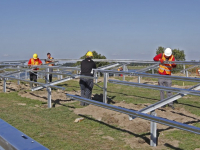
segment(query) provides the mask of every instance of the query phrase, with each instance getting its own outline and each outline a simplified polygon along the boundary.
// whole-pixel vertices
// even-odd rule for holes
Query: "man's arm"
[[[172,65],[173,68],[176,68],[176,64],[174,62]],[[175,61],[175,57],[173,57],[172,61]]]
[[[31,66],[31,58],[28,63],[28,66]]]
[[[152,59],[155,61],[160,61],[162,58],[162,53],[161,53],[157,55]]]
[[[39,65],[42,65],[42,62],[39,58]]]

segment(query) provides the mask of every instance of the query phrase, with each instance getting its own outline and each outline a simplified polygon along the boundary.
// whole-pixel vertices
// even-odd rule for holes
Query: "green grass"
[[[116,130],[115,127],[111,127],[102,123],[89,118],[80,123],[74,123],[74,120],[79,116],[75,114],[67,107],[58,107],[50,109],[43,107],[43,103],[39,101],[33,100],[27,98],[23,98],[17,95],[17,92],[13,92],[8,94],[0,93],[1,107],[0,114],[0,118],[4,120],[23,132],[34,139],[50,149],[112,149],[131,149],[120,139],[125,137],[120,130]],[[104,136],[112,136],[115,140],[111,141],[101,138]],[[17,105],[20,103],[24,103],[27,105]],[[35,105],[39,105],[41,107],[35,107]]]
[[[86,119],[82,122],[78,123],[74,123],[74,120],[80,116],[74,114],[71,108],[76,107],[76,108],[81,107],[78,102],[66,104],[65,106],[56,107],[48,110],[46,103],[36,100],[20,97],[15,91],[10,93],[0,93],[0,118],[4,120],[23,132],[49,149],[64,149],[62,150],[71,149],[111,149],[115,150],[128,149],[132,149],[121,139],[130,138],[134,136],[142,137],[142,134],[149,134],[147,133],[141,133],[141,135],[137,135],[133,133],[129,133],[121,129],[117,126],[109,125],[98,121],[90,117],[85,116]],[[108,98],[109,102],[119,102],[124,100],[127,103],[139,104],[142,103],[154,103],[160,100],[159,91],[148,89],[118,85],[108,83]],[[173,131],[163,131],[165,134],[165,138],[181,141],[180,142],[179,148],[186,149],[194,149],[200,146],[199,142],[200,136],[198,135],[180,130],[175,130]],[[178,100],[179,103],[174,106],[178,108],[184,107],[188,111],[200,117],[200,105],[198,96],[188,96],[185,97]],[[66,88],[66,93],[69,91],[80,91],[79,83],[78,80],[71,80],[58,85]],[[99,96],[101,97],[103,92],[101,88],[94,86],[93,93],[94,97]],[[105,139],[102,136],[109,136],[114,138],[113,141]],[[182,81],[176,81],[172,84],[182,85]],[[126,77],[127,81],[131,81],[133,77]],[[185,85],[194,85],[190,82],[185,82]],[[200,123],[198,122],[193,125],[200,127]],[[149,78],[142,78],[148,82]],[[123,77],[115,77],[121,80]],[[101,81],[98,85],[103,86]],[[21,102],[27,105],[20,105]]]

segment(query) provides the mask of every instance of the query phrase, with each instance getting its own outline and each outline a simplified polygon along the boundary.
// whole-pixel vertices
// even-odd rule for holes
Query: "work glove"
[[[165,63],[164,62],[164,60],[162,59],[160,59],[161,64]]]
[[[176,64],[173,63],[172,66],[174,69],[176,66]]]

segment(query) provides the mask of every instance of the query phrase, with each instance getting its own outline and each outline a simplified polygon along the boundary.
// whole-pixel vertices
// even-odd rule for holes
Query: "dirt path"
[[[133,148],[142,148],[149,147],[149,140],[150,138],[149,134],[145,134],[144,136],[140,136],[140,134],[147,133],[150,131],[150,122],[143,119],[137,118],[131,121],[129,121],[128,115],[123,114],[113,111],[98,107],[97,106],[89,105],[89,106],[82,108],[78,108],[74,110],[75,113],[80,115],[83,116],[89,116],[101,122],[111,125],[115,128],[115,126],[119,126],[120,129],[125,131],[122,133],[128,133],[135,135],[131,138],[123,139],[125,142]],[[156,110],[157,116],[171,120],[173,120],[179,122],[190,124],[192,122],[196,122],[200,121],[200,117],[195,115],[188,112],[183,108],[177,108],[176,110],[172,110],[168,107],[164,109],[158,109]],[[165,139],[163,130],[164,131],[177,130],[167,126],[159,124],[157,124],[158,131],[159,133],[158,146],[152,149],[162,149],[167,147],[163,146],[167,143],[175,147],[178,147],[178,141],[172,141],[168,139]],[[114,105],[135,110],[139,110],[147,106],[149,104],[141,104],[137,105],[120,102]]]

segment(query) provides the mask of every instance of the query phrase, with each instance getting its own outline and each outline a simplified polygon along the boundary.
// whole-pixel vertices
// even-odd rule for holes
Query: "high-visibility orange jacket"
[[[28,63],[28,65],[41,65],[42,63],[42,62],[38,57],[37,59],[31,58]],[[34,70],[38,70],[40,68],[34,68],[36,69],[32,69]]]
[[[159,70],[158,70],[160,74],[163,74],[165,72],[166,75],[171,75],[171,71],[173,67],[172,64],[160,64],[159,66]],[[168,60],[169,61],[174,61],[175,59],[173,55],[172,54]],[[165,62],[166,60],[164,53],[163,52],[161,60],[162,58]]]
[[[46,61],[45,63],[47,64],[53,62],[51,61]],[[54,64],[49,64],[49,66],[54,66]],[[51,58],[47,58],[50,59],[55,59],[53,57],[49,57]]]

